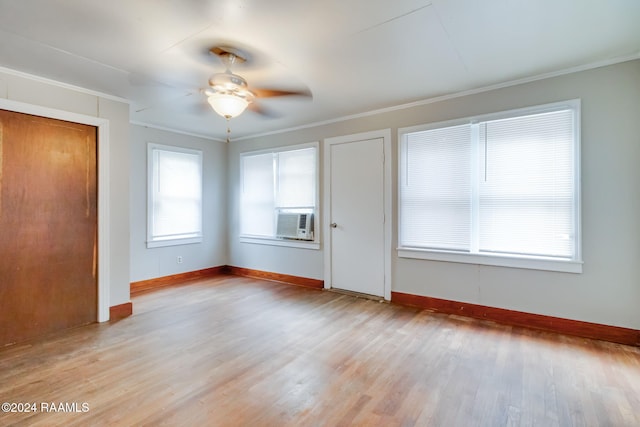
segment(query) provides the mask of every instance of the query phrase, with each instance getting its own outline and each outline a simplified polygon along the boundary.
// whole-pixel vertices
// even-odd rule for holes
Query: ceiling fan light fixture
[[[208,101],[214,111],[224,118],[229,119],[240,115],[248,106],[249,102],[246,98],[232,94],[224,93],[213,93],[208,96]]]

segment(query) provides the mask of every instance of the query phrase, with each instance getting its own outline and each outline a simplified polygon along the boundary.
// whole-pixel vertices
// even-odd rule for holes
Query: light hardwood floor
[[[219,276],[134,296],[134,316],[113,323],[88,325],[36,341],[0,349],[0,402],[36,403],[37,413],[0,413],[0,425],[49,426],[53,425],[284,426],[640,426],[640,348],[508,327],[328,292],[232,276]],[[41,412],[41,403],[68,403],[79,413]]]

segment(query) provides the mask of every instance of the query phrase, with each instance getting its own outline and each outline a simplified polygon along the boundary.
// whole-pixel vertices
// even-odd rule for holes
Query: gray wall
[[[229,159],[228,163],[229,173],[229,192],[228,196],[229,204],[229,235],[230,265],[240,267],[318,279],[322,279],[323,271],[323,261],[322,250],[296,248],[239,242],[239,205],[240,153],[270,147],[276,147],[317,141],[321,138],[307,137],[305,133],[293,135],[277,135],[271,138],[267,138],[250,141],[232,141],[228,146]],[[319,198],[322,200],[322,191]]]
[[[0,70],[0,97],[10,100],[47,108],[101,118],[109,120],[109,171],[110,183],[109,217],[110,221],[109,251],[110,267],[109,302],[111,306],[129,302],[129,144],[129,104],[95,94],[24,75]]]
[[[392,256],[392,290],[414,294],[598,323],[640,329],[640,59],[615,65],[565,75],[384,113],[286,133],[233,142],[229,147],[229,264],[236,266],[320,279],[323,275],[323,251],[277,247],[239,242],[237,216],[238,211],[239,153],[255,149],[301,143],[391,127],[393,136],[394,222],[393,248],[397,246],[396,194],[397,180],[397,128],[578,98],[582,99],[582,206],[583,274],[573,274],[398,258],[394,249]]]
[[[576,98],[582,99],[582,227],[584,270],[582,275],[397,258],[395,249],[392,254],[392,279],[394,291],[410,293],[579,320],[640,329],[640,142],[640,60],[624,63],[356,119],[242,141],[234,141],[228,146],[223,143],[128,124],[128,104],[116,100],[0,70],[0,97],[21,102],[108,119],[110,123],[110,259],[111,263],[110,304],[117,305],[129,301],[129,282],[153,278],[227,264],[242,267],[319,279],[323,278],[323,250],[286,248],[238,242],[238,212],[239,152],[255,149],[318,141],[326,138],[391,127],[393,136],[394,212],[397,168],[397,128]],[[146,249],[146,142],[152,142],[203,149],[205,164],[205,240],[202,244]],[[176,264],[177,255],[183,256],[184,263]],[[394,235],[392,246],[398,244]]]
[[[131,228],[131,271],[130,278],[133,282],[203,269],[228,264],[226,223],[227,219],[226,201],[227,197],[227,152],[225,143],[185,135],[136,125],[132,125],[130,149],[131,163],[131,210],[130,214]],[[146,244],[147,216],[147,146],[148,142],[203,150],[203,242],[200,243],[147,249]],[[183,263],[177,264],[177,256],[182,256]]]

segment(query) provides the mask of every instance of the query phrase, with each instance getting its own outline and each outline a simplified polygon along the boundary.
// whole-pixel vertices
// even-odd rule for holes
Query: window
[[[148,217],[147,248],[192,243],[202,242],[202,151],[150,143],[148,147]]]
[[[429,126],[400,129],[399,234],[399,256],[575,272],[580,272],[579,181],[579,100],[489,115]]]
[[[264,151],[242,153],[240,159],[241,184],[240,199],[240,234],[244,241],[268,243],[264,240],[272,240],[269,244],[276,240],[285,245],[298,246],[305,243],[276,238],[278,214],[297,214],[310,213],[317,217],[318,175],[317,143],[312,143]],[[313,233],[313,241],[317,242],[317,233]],[[317,229],[317,218],[313,221]]]

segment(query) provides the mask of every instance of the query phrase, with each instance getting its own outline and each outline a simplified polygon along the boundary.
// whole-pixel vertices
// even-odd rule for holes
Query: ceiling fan
[[[228,46],[216,46],[209,49],[210,53],[220,58],[226,68],[224,72],[213,74],[209,79],[209,88],[205,90],[208,102],[216,113],[228,120],[241,114],[248,108],[257,113],[267,116],[273,115],[255,103],[257,98],[263,98],[287,96],[302,96],[311,97],[311,93],[307,90],[283,90],[259,88],[249,88],[247,81],[239,75],[234,74],[231,70],[234,65],[243,63],[247,61],[248,55],[239,49]]]

